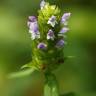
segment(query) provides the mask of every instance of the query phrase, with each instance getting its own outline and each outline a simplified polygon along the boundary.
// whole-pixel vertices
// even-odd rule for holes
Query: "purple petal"
[[[67,25],[69,23],[67,21],[71,15],[71,13],[64,13],[64,14],[61,19],[61,24]]]
[[[50,37],[54,35],[54,32],[50,29],[48,32],[48,34]]]
[[[62,39],[58,41],[56,45],[56,48],[62,48],[63,47],[65,43],[63,39]]]
[[[40,38],[40,32],[39,32],[37,20],[35,16],[29,16],[28,26],[29,28],[29,32],[31,35],[32,40],[37,39],[35,38]]]
[[[27,24],[29,28],[31,24],[35,22],[37,22],[37,20],[35,16],[30,16],[28,17],[28,21]]]
[[[37,31],[38,33],[38,26],[37,22],[33,22],[35,23],[30,23],[29,29],[36,33]]]
[[[50,29],[47,34],[47,39],[55,40],[54,39],[54,32]]]
[[[66,19],[65,20],[69,19],[69,18],[71,15],[71,13],[64,13],[62,17],[62,19]]]
[[[56,16],[52,15],[49,19],[47,23],[48,24],[50,24],[53,28],[57,22],[56,20]]]
[[[39,49],[46,49],[47,47],[48,46],[44,43],[39,43],[37,47]]]
[[[37,20],[35,16],[29,16],[29,22],[36,22]]]
[[[69,30],[69,28],[65,27],[64,28],[63,27],[59,33],[63,34],[64,33],[68,32]]]
[[[50,19],[51,22],[54,22],[56,20],[56,16],[52,16]]]

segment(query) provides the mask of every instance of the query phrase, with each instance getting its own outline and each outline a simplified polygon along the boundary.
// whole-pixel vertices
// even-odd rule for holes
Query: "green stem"
[[[46,73],[45,74],[45,79],[44,92],[44,96],[59,96],[59,90],[57,89],[59,89],[58,86],[58,85],[55,75],[49,72],[48,72]]]

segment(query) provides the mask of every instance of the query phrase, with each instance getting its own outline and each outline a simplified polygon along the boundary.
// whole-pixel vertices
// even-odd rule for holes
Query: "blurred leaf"
[[[74,56],[68,56],[64,57],[64,60],[72,59],[76,57]]]
[[[76,94],[72,92],[69,93],[61,95],[59,96],[76,96]]]
[[[21,65],[21,69],[28,68],[33,68],[37,70],[39,69],[35,66],[33,66],[35,65],[31,63],[33,62],[30,62],[26,64],[22,66]]]
[[[24,69],[26,70],[20,70],[22,71],[12,73],[8,75],[8,78],[18,78],[26,76],[31,74],[36,70],[35,67],[31,67],[33,68]]]
[[[75,58],[75,56],[66,56],[65,59],[68,59]]]
[[[22,66],[21,69],[28,68],[32,68],[33,67],[32,64],[26,64]]]

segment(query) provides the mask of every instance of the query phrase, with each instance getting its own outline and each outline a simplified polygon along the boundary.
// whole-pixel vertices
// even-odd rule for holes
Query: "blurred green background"
[[[22,78],[12,79],[11,80],[6,78],[7,74],[16,71],[20,70],[20,67],[25,64],[31,61],[31,40],[29,36],[27,25],[27,20],[29,15],[38,15],[37,11],[39,7],[40,0],[0,0],[0,96],[42,96],[43,92],[43,88],[44,78],[43,74],[38,72],[34,72],[31,76],[27,76]],[[65,48],[64,51],[65,56],[75,56],[75,58],[70,59],[60,66],[59,69],[54,72],[56,75],[60,88],[60,93],[74,92],[80,96],[96,96],[96,1],[94,0],[45,0],[52,4],[56,4],[62,9],[62,13],[67,11],[72,13],[71,19],[69,21],[70,32],[68,34],[68,43]]]

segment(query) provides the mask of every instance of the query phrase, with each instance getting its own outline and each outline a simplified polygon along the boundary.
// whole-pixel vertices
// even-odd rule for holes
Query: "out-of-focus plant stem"
[[[45,73],[45,78],[44,91],[44,96],[59,96],[59,90],[58,83],[56,79],[55,75],[48,71],[48,72]]]

